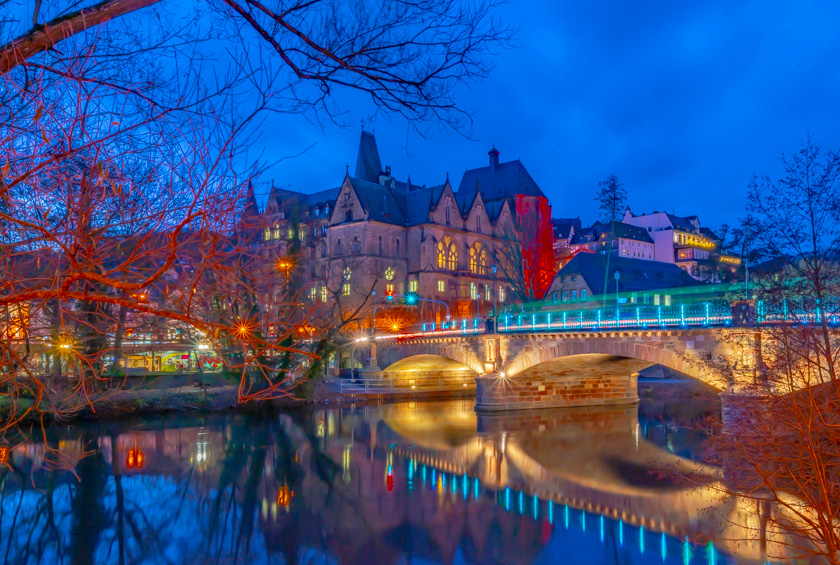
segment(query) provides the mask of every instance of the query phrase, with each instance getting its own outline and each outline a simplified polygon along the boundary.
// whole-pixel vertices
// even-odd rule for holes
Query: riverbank
[[[70,416],[61,417],[62,421],[162,414],[177,412],[218,412],[242,409],[260,409],[264,407],[284,409],[312,405],[349,405],[360,406],[385,404],[415,400],[429,400],[474,396],[474,391],[448,391],[425,393],[407,392],[403,394],[342,394],[334,379],[316,382],[309,398],[297,398],[290,395],[269,400],[240,404],[238,397],[238,387],[217,374],[201,375],[170,375],[134,379],[121,389],[110,391],[101,391],[93,409],[88,407]],[[639,395],[644,400],[646,416],[658,418],[680,418],[689,422],[710,411],[719,411],[720,401],[716,391],[691,379],[670,375],[656,378],[639,377]]]

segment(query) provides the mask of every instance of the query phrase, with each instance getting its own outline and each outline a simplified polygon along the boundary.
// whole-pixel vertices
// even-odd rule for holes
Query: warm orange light
[[[128,450],[126,461],[126,464],[129,469],[139,469],[143,467],[144,461],[144,455],[141,449],[137,448],[136,443],[134,448]]]
[[[277,505],[280,506],[287,507],[290,505],[291,501],[294,496],[294,492],[290,490],[288,486],[284,485],[278,488],[277,497]]]
[[[10,451],[9,447],[0,447],[0,463],[4,464],[8,462]]]

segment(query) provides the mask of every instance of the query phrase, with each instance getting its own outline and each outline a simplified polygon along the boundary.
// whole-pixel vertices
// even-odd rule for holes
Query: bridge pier
[[[600,406],[636,404],[640,401],[637,386],[638,373],[603,375],[555,375],[543,373],[518,376],[510,378],[502,373],[486,373],[476,377],[476,411],[497,411],[563,407]]]

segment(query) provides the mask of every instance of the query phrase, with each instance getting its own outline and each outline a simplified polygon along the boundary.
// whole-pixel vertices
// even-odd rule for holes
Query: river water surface
[[[258,417],[237,414],[181,415],[49,429],[47,441],[22,441],[13,447],[0,481],[0,559],[4,563],[340,564],[449,563],[722,564],[760,559],[756,546],[726,540],[739,537],[726,522],[734,504],[719,494],[720,470],[694,461],[703,440],[654,405],[513,412],[488,416],[475,414],[472,399],[308,410]],[[695,476],[692,486],[674,480],[674,470]]]

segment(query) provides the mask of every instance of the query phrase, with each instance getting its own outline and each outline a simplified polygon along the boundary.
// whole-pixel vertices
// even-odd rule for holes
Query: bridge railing
[[[340,393],[345,394],[398,394],[463,390],[470,390],[475,388],[474,376],[462,375],[453,376],[449,375],[414,377],[375,377],[341,378],[340,383]]]
[[[580,330],[585,331],[611,329],[634,329],[680,327],[700,327],[729,325],[732,321],[732,312],[728,303],[706,303],[665,306],[621,306],[617,308],[599,308],[498,316],[498,332],[543,331],[571,331]]]

